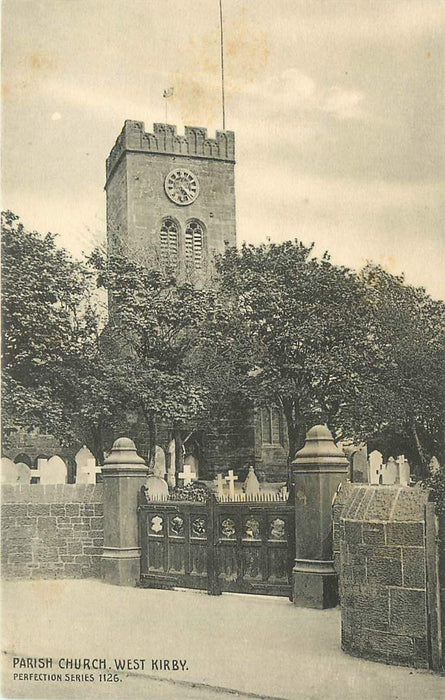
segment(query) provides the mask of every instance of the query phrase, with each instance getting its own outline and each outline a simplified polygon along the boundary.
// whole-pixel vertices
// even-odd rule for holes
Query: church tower
[[[208,138],[206,129],[197,127],[185,127],[184,135],[177,135],[175,126],[167,124],[154,124],[152,133],[146,133],[143,122],[127,120],[106,162],[107,222],[108,248],[110,252],[119,248],[129,256],[148,266],[172,266],[182,275],[194,280],[205,279],[215,253],[223,252],[225,244],[236,245],[234,169],[235,161],[234,132],[217,130],[215,139]]]

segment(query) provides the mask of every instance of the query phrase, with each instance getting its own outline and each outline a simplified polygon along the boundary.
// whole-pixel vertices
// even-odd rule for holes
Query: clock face
[[[179,205],[189,205],[198,197],[199,191],[199,183],[197,177],[190,171],[182,168],[178,168],[169,172],[165,179],[164,187],[166,193],[170,200]]]

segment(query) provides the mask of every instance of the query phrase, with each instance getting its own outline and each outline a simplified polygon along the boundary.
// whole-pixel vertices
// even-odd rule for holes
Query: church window
[[[187,266],[193,269],[201,269],[203,264],[203,225],[198,220],[192,220],[187,225],[185,233],[185,258]]]
[[[272,445],[283,445],[282,415],[280,411],[277,407],[266,407],[261,409],[261,427],[262,443]]]
[[[160,233],[160,253],[162,262],[167,264],[174,265],[177,263],[178,255],[178,238],[179,228],[177,223],[171,218],[165,218],[162,223]]]

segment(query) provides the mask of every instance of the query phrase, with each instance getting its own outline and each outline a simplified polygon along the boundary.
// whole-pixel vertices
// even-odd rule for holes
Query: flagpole
[[[220,39],[221,61],[221,86],[222,108],[222,127],[225,132],[225,101],[224,78],[224,45],[223,22],[223,17],[222,0],[219,0],[220,22]]]

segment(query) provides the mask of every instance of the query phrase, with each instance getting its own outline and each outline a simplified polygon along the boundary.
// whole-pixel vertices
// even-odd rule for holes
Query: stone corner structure
[[[292,583],[293,601],[296,606],[322,609],[335,606],[338,601],[337,576],[333,564],[332,541],[332,502],[340,483],[347,479],[349,463],[341,449],[336,446],[332,435],[326,425],[316,425],[308,431],[304,447],[297,453],[292,466],[295,491],[296,556]]]
[[[148,475],[148,468],[143,458],[138,455],[133,441],[127,438],[120,438],[114,442],[110,455],[107,458],[102,469],[104,492],[104,545],[102,559],[102,577],[106,582],[119,585],[136,585],[140,576],[140,549],[138,533],[138,521],[137,508],[138,494]]]

